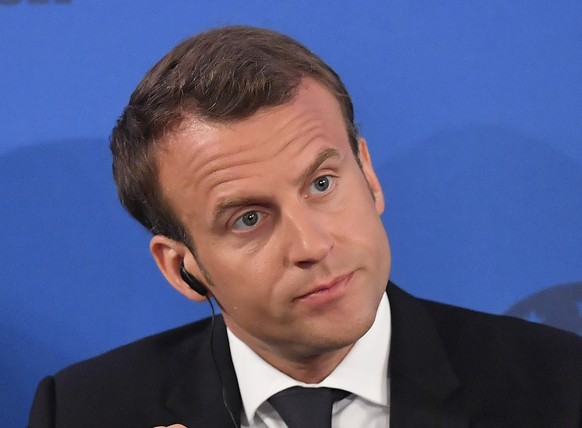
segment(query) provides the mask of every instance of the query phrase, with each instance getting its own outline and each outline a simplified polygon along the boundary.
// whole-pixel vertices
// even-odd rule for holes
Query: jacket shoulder
[[[446,402],[439,402],[439,406],[451,415],[464,415],[476,426],[520,426],[567,427],[580,426],[582,415],[582,338],[569,332],[507,316],[494,315],[417,298],[396,287],[389,287],[388,292],[391,305],[393,324],[393,340],[398,338],[390,358],[394,357],[393,380],[401,390],[411,390],[409,379],[416,379],[418,387],[411,396],[417,401],[420,391],[427,391],[423,386],[434,371],[442,374],[443,370],[455,379],[454,388],[447,389]],[[397,350],[397,344],[404,345],[407,350]],[[420,381],[419,371],[424,376]]]
[[[140,339],[134,342],[121,346],[89,359],[76,363],[61,370],[54,376],[57,381],[62,382],[69,381],[74,382],[90,377],[91,373],[102,379],[113,378],[112,381],[120,381],[118,376],[127,377],[137,372],[141,377],[147,369],[157,371],[161,366],[172,363],[176,356],[187,350],[196,353],[205,341],[209,339],[210,319],[206,318],[196,322]],[[115,372],[116,377],[112,376]]]
[[[508,316],[490,314],[433,302],[425,301],[425,305],[434,320],[446,350],[458,375],[472,388],[481,391],[488,391],[492,396],[487,399],[489,410],[493,412],[497,408],[509,411],[506,403],[512,403],[511,407],[516,415],[522,411],[530,417],[538,412],[541,421],[548,413],[550,407],[561,408],[556,414],[556,418],[567,415],[566,407],[581,418],[582,394],[582,337],[551,327]]]
[[[533,356],[538,355],[553,358],[582,356],[582,337],[575,334],[545,325],[532,322],[511,316],[491,314],[427,300],[420,299],[428,310],[439,329],[443,338],[449,342],[454,341],[474,339],[480,338],[484,345],[488,343],[493,348],[510,349],[514,352],[529,352],[538,351]]]
[[[29,423],[31,428],[37,427],[112,426],[134,427],[152,425],[152,420],[158,424],[171,416],[164,404],[163,399],[174,386],[182,381],[181,375],[205,348],[210,339],[211,319],[205,319],[200,321],[148,337],[112,350],[100,355],[72,365],[45,379],[40,383],[32,406]],[[222,323],[221,318],[217,317],[218,322]]]

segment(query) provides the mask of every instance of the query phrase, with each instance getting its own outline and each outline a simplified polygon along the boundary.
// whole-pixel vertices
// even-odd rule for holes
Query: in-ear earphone
[[[207,296],[208,292],[205,286],[185,269],[184,263],[182,260],[180,267],[180,275],[183,280],[187,283],[189,287],[197,293],[203,296]]]

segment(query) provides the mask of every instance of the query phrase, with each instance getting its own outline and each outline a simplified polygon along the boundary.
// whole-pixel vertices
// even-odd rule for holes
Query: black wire
[[[221,388],[222,393],[222,397],[223,403],[230,417],[234,427],[238,428],[239,426],[228,404],[226,396],[226,390],[222,378],[222,374],[218,363],[217,362],[214,350],[214,337],[215,315],[215,311],[214,306],[210,297],[207,297],[207,301],[209,302],[211,310],[211,320],[210,343],[211,353],[214,364],[217,371]]]

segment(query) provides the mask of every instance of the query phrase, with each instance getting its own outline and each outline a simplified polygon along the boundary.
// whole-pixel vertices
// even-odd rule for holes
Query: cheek
[[[357,187],[357,192],[352,193],[352,196],[344,202],[344,210],[346,221],[350,223],[350,227],[354,228],[361,231],[365,231],[369,229],[376,229],[381,222],[374,199],[367,186],[363,180],[363,185]],[[357,197],[353,196],[355,193]]]
[[[338,241],[342,241],[346,250],[367,260],[365,264],[373,264],[376,269],[384,275],[385,265],[390,262],[390,254],[388,240],[384,226],[379,215],[376,210],[376,205],[367,187],[360,193],[358,198],[353,198],[350,202],[345,205],[346,209],[336,225],[335,226]]]
[[[235,250],[216,250],[216,256],[207,262],[206,267],[213,282],[213,293],[220,303],[233,307],[248,301],[252,306],[252,301],[270,301],[275,289],[275,285],[282,276],[281,263],[276,259],[277,249],[270,246],[264,246],[250,254],[245,251]]]

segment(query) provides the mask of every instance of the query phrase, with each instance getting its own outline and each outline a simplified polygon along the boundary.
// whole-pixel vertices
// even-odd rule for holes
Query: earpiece
[[[197,279],[188,272],[185,268],[183,260],[180,266],[180,275],[183,280],[187,283],[189,287],[197,293],[203,296],[207,296],[208,291],[204,285]]]

